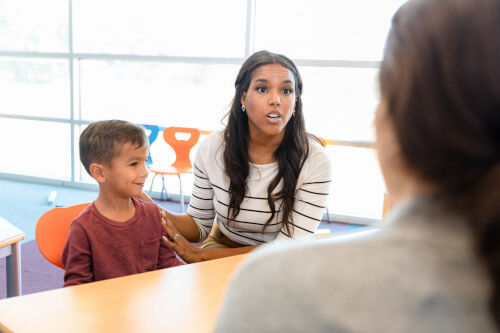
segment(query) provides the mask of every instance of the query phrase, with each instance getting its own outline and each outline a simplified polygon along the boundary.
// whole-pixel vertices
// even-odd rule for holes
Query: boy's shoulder
[[[74,224],[80,224],[84,225],[89,222],[95,219],[94,215],[92,212],[93,209],[96,209],[95,206],[94,202],[92,202],[80,212],[80,214],[71,222],[72,226]]]
[[[133,198],[134,201],[144,207],[144,209],[153,210],[159,210],[160,208],[155,202],[151,201],[146,201],[139,198]]]
[[[161,213],[160,206],[155,203],[156,202],[150,201],[145,201],[141,199],[137,198],[133,198],[134,201],[136,205],[136,210],[139,205],[141,206],[140,211],[142,215],[149,215],[153,217],[154,219],[161,218]]]

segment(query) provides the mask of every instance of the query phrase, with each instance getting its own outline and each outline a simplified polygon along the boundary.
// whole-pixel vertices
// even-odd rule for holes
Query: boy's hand
[[[162,236],[164,242],[168,245],[187,263],[193,263],[201,261],[201,256],[200,249],[195,247],[189,242],[180,234],[178,232],[171,222],[166,217],[162,212],[162,223],[168,237]]]

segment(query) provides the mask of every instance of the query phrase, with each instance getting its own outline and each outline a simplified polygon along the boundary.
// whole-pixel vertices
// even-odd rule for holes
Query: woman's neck
[[[253,151],[249,149],[249,161],[252,163],[259,165],[264,165],[272,163],[276,161],[275,158],[273,154],[275,152],[269,153],[262,153],[258,152],[258,150]]]
[[[279,136],[263,137],[261,136],[257,137],[250,135],[248,146],[248,153],[250,162],[261,165],[269,164],[275,162],[274,154],[283,140],[283,136]]]
[[[252,142],[249,142],[248,149],[248,153],[250,162],[255,163],[253,164],[263,165],[272,163],[276,161],[274,155],[275,152],[279,146],[279,144],[273,145],[260,145],[252,144]]]

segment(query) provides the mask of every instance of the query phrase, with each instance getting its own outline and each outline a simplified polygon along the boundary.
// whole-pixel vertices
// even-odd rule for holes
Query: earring
[[[243,106],[242,104],[241,109],[244,113],[246,109],[244,104]]]
[[[295,111],[294,109],[292,113],[293,117],[295,117]]]

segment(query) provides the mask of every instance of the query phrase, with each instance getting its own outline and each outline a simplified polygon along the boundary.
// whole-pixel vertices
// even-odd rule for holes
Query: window
[[[62,0],[40,1],[26,0],[2,0],[0,3],[0,37],[0,50],[5,51],[59,52],[68,52],[69,48],[69,37],[68,0]]]
[[[337,144],[326,147],[334,163],[334,179],[329,208],[340,215],[377,218],[381,215],[384,186],[373,149],[374,133],[372,124],[375,109],[379,99],[377,81],[378,69],[391,16],[405,0],[354,0],[350,1],[292,0],[285,2],[274,0],[191,0],[187,1],[155,0],[134,1],[58,0],[43,2],[32,0],[2,0],[0,4],[0,84],[2,95],[0,102],[0,139],[16,145],[3,145],[0,149],[2,155],[20,156],[13,164],[1,163],[0,172],[5,178],[11,175],[62,180],[70,186],[80,186],[84,183],[95,183],[80,165],[78,154],[78,139],[82,129],[94,120],[118,118],[144,124],[155,124],[161,126],[189,126],[211,131],[223,129],[222,121],[234,94],[234,81],[241,64],[253,52],[263,49],[287,55],[298,65],[304,82],[303,102],[308,131]],[[159,139],[150,148],[167,161],[172,158]],[[170,192],[177,192],[178,182],[166,180]],[[154,189],[159,190],[162,182],[157,182]],[[187,195],[191,189],[185,185]]]
[[[377,78],[378,68],[317,67],[309,66],[299,66],[304,84],[304,91],[303,96],[304,110],[308,129],[321,137],[347,141],[373,141],[375,137],[372,124],[375,110],[378,102],[378,85]]]
[[[214,64],[155,62],[83,60],[78,63],[81,75],[80,83],[81,99],[80,105],[81,119],[90,120],[102,119],[103,114],[108,118],[126,119],[134,122],[150,124],[159,124],[163,126],[179,126],[194,127],[210,130],[218,130],[221,126],[221,120],[234,93],[234,81],[240,66],[228,64]]]
[[[162,0],[109,0],[105,1],[95,0],[74,0],[74,39],[75,51],[79,53],[146,55],[159,55],[189,57],[234,57],[241,58],[245,56],[246,1],[238,0],[184,1]]]
[[[0,100],[0,109],[2,113],[14,115],[37,116],[61,118],[70,119],[70,85],[68,60],[62,59],[42,59],[22,58],[2,57],[0,60],[0,91],[2,91],[2,97]]]
[[[376,61],[382,59],[382,52],[391,17],[396,10],[404,1],[398,0],[373,1],[367,0],[332,1],[316,0],[290,0],[285,3],[279,0],[256,0],[255,49],[268,49],[280,53],[285,54],[294,59],[337,60],[357,60]]]
[[[71,136],[71,129],[69,124],[54,122],[43,122],[30,120],[12,119],[2,119],[0,123],[0,142],[2,142],[1,151],[2,157],[1,172],[18,174],[37,175],[41,177],[56,178],[66,180],[71,180],[71,142],[69,139]]]

